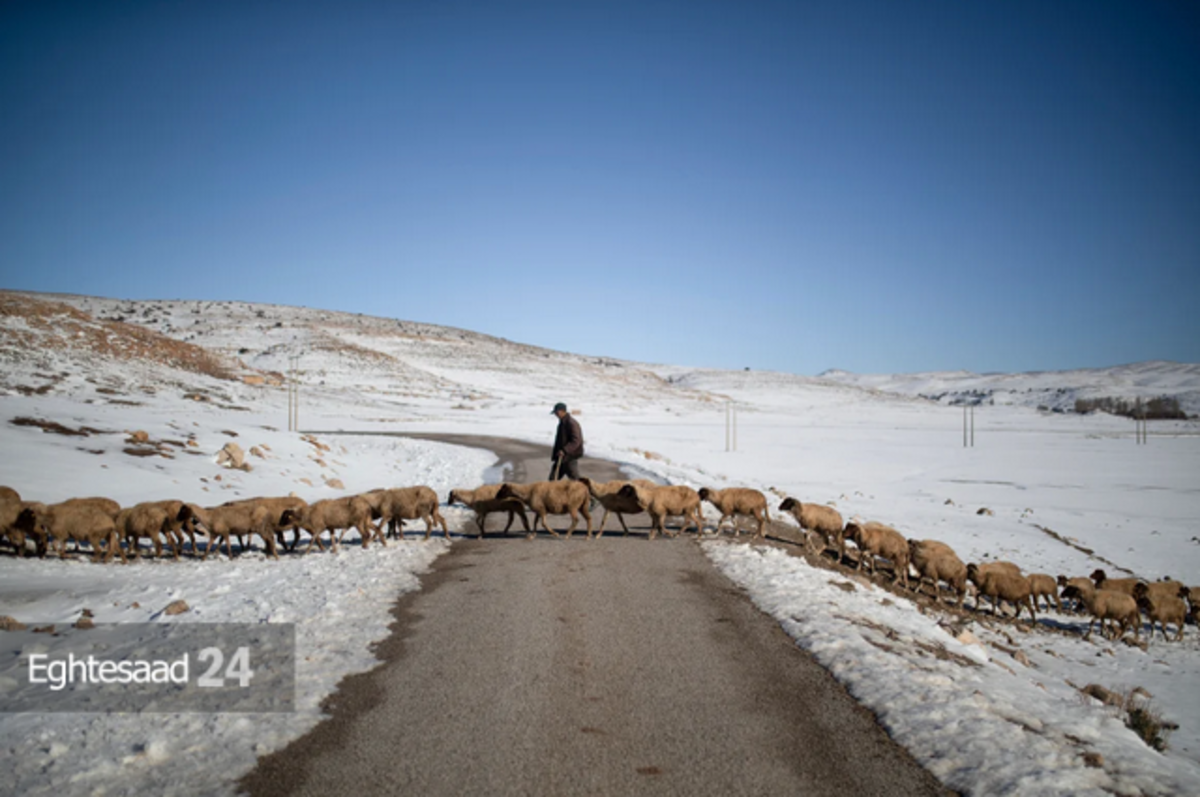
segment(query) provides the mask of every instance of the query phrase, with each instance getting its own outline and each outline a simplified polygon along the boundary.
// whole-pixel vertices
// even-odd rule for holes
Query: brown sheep
[[[178,515],[183,502],[171,501],[145,502],[121,510],[115,521],[118,534],[125,539],[133,558],[140,558],[139,541],[142,537],[150,539],[153,544],[156,558],[163,556],[163,537],[165,536],[175,560],[179,560],[179,548],[175,536],[172,532],[173,525],[178,523]]]
[[[324,499],[299,508],[285,510],[280,520],[281,524],[298,526],[309,533],[310,541],[305,550],[306,555],[315,543],[322,552],[325,548],[319,537],[327,530],[330,534],[331,548],[336,552],[339,539],[335,532],[340,529],[356,528],[359,532],[365,548],[376,531],[371,523],[372,512],[369,502],[362,496],[355,495],[338,498]]]
[[[478,538],[483,538],[487,515],[493,512],[508,512],[508,520],[503,532],[507,536],[515,518],[520,517],[523,527],[528,535],[530,529],[523,502],[516,498],[501,500],[496,497],[502,485],[495,484],[481,486],[473,490],[457,488],[449,493],[447,504],[459,503],[475,511],[475,521],[479,530]]]
[[[761,539],[766,537],[766,525],[769,518],[766,498],[760,491],[749,488],[730,488],[719,490],[703,487],[698,492],[701,501],[708,501],[722,513],[716,525],[715,533],[720,534],[722,523],[727,519],[731,520],[736,537],[741,535],[737,520],[739,516],[754,518],[757,522],[756,538]]]
[[[1066,587],[1072,586],[1081,592],[1094,592],[1095,588],[1094,582],[1090,578],[1078,577],[1073,577],[1069,578],[1064,575],[1057,576],[1057,585],[1061,591],[1065,591]],[[1073,601],[1075,610],[1081,613],[1084,609],[1084,605],[1081,599],[1077,599]]]
[[[250,503],[242,504],[229,504],[206,508],[191,504],[183,504],[177,519],[194,530],[194,524],[198,523],[203,526],[209,538],[202,561],[215,549],[219,551],[221,538],[225,543],[227,556],[232,560],[231,536],[256,535],[262,539],[269,555],[278,560],[275,539],[275,526],[269,511],[266,507]]]
[[[5,486],[0,486],[0,542],[6,541],[13,546],[15,555],[21,557],[26,555],[26,536],[25,532],[16,527],[17,518],[25,507],[25,502],[22,502],[17,491]]]
[[[957,607],[961,609],[967,590],[967,568],[952,549],[946,544],[933,540],[913,540],[908,540],[910,562],[919,575],[918,592],[924,579],[929,579],[933,585],[935,599],[940,599],[938,582],[945,581],[957,596]]]
[[[616,480],[598,483],[586,477],[581,477],[578,481],[588,487],[590,493],[605,510],[597,532],[597,536],[602,536],[609,514],[615,513],[623,530],[623,536],[628,536],[629,530],[624,520],[624,514],[640,514],[644,511],[635,496],[621,495],[621,489],[628,484],[634,484],[648,489],[659,485],[651,481],[643,479],[633,480]]]
[[[1162,590],[1154,591],[1146,584],[1138,584],[1135,589],[1135,598],[1139,610],[1145,614],[1150,623],[1150,635],[1152,640],[1156,622],[1161,624],[1164,640],[1168,640],[1166,628],[1167,623],[1176,623],[1178,631],[1174,641],[1182,640],[1188,609],[1177,587],[1175,594],[1166,593]]]
[[[1167,598],[1185,598],[1187,594],[1181,594],[1181,588],[1186,589],[1182,583],[1168,578],[1163,580],[1155,582],[1148,582],[1145,584],[1146,592],[1152,599]],[[1139,587],[1142,585],[1136,585],[1134,589],[1135,598],[1138,597]]]
[[[81,497],[68,499],[58,506],[79,506],[86,505],[93,506],[108,515],[115,520],[121,509],[119,503],[111,499],[100,497]]]
[[[1091,576],[1096,588],[1105,590],[1121,592],[1132,597],[1134,596],[1134,588],[1138,583],[1142,583],[1143,579],[1135,578],[1109,579],[1103,569],[1096,569]]]
[[[39,551],[43,555],[50,541],[54,541],[59,558],[66,558],[66,540],[89,543],[93,551],[93,561],[101,561],[101,543],[107,543],[102,561],[111,562],[114,553],[119,555],[122,562],[127,561],[124,551],[121,547],[114,520],[101,505],[93,502],[65,502],[57,505],[27,504],[18,516],[16,524],[20,530],[40,536]]]
[[[864,562],[870,560],[870,572],[874,575],[876,568],[875,556],[885,558],[892,562],[894,573],[893,583],[901,580],[904,586],[908,587],[909,550],[907,540],[895,529],[880,523],[869,522],[864,524],[851,523],[846,526],[846,537],[855,542],[860,551],[856,570],[861,570]]]
[[[702,534],[701,500],[699,494],[691,488],[683,485],[656,485],[651,488],[632,483],[624,486],[619,492],[622,496],[635,499],[640,507],[650,515],[652,523],[648,539],[654,539],[659,532],[667,536],[676,536],[667,532],[665,522],[667,517],[681,517],[682,523],[679,533],[684,532],[690,522],[695,525],[698,535]]]
[[[1054,577],[1047,574],[1035,573],[1028,576],[1031,589],[1031,594],[1035,607],[1039,604],[1038,598],[1045,597],[1046,609],[1048,611],[1052,603],[1061,614],[1062,606],[1058,594],[1057,583]]]
[[[1124,635],[1128,627],[1132,626],[1135,632],[1135,639],[1140,637],[1140,616],[1136,602],[1132,596],[1118,591],[1103,589],[1096,589],[1090,592],[1070,585],[1063,590],[1062,597],[1066,599],[1074,599],[1082,601],[1091,616],[1088,628],[1084,635],[1085,640],[1089,639],[1095,619],[1101,619],[1101,635],[1108,636],[1104,625],[1106,620],[1112,620],[1113,634],[1111,638],[1115,639]]]
[[[261,497],[234,500],[226,503],[227,506],[247,505],[264,506],[273,519],[277,543],[286,551],[294,551],[300,539],[300,527],[294,524],[282,522],[283,514],[287,509],[298,510],[308,505],[304,499],[292,495],[287,496]],[[290,529],[293,533],[293,538],[291,544],[287,544],[285,534]]]
[[[844,558],[845,548],[844,521],[837,509],[824,505],[802,502],[788,496],[778,507],[780,511],[789,512],[806,532],[815,532],[823,538],[826,545],[832,544],[837,547],[839,563]]]
[[[567,539],[578,526],[580,513],[586,519],[588,540],[593,539],[593,526],[589,509],[590,495],[588,488],[582,483],[574,481],[541,481],[528,484],[504,483],[496,495],[499,501],[516,497],[537,515],[528,538],[532,539],[539,522],[553,537],[560,537],[559,533],[548,526],[547,514],[570,514],[572,522],[566,533]]]
[[[448,525],[439,510],[439,500],[432,488],[424,485],[383,490],[380,502],[381,528],[386,522],[393,537],[404,538],[401,528],[403,520],[423,519],[426,525],[426,539],[430,538],[436,525],[440,525],[446,538],[449,538]]]
[[[999,569],[982,571],[980,566],[973,563],[968,565],[968,578],[978,587],[979,595],[990,598],[993,605],[993,615],[999,615],[999,601],[1005,601],[1013,605],[1016,611],[1014,618],[1019,618],[1022,606],[1027,606],[1033,621],[1036,623],[1036,613],[1029,579],[1020,575],[1015,575],[1010,571]],[[975,609],[979,609],[978,600]]]

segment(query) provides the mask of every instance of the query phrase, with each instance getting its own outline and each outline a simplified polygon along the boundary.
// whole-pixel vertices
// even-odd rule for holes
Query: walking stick
[[[553,471],[553,476],[551,481],[557,481],[559,477],[560,470],[562,463],[563,455],[561,451],[557,457]]]

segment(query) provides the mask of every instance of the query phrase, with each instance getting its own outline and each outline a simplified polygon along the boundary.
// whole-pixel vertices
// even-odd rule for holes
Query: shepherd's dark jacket
[[[564,460],[572,460],[581,458],[584,452],[583,437],[580,425],[568,412],[560,419],[551,459],[557,459],[560,452],[562,452]]]

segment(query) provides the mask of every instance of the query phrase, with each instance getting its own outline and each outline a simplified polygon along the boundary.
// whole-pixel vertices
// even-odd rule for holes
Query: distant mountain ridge
[[[1092,400],[1107,398],[1143,401],[1164,396],[1177,399],[1182,409],[1190,416],[1200,414],[1200,365],[1157,360],[1099,368],[1002,374],[980,374],[964,371],[899,374],[858,374],[836,369],[823,372],[819,378],[840,384],[883,392],[924,398],[946,404],[990,403],[1026,406],[1054,411],[1074,411],[1077,399]]]
[[[965,371],[870,375],[831,369],[816,377],[781,372],[713,369],[643,363],[561,352],[451,327],[337,311],[237,301],[179,300],[126,300],[75,295],[0,291],[0,393],[69,394],[96,401],[127,401],[131,392],[147,393],[164,384],[214,397],[215,402],[238,403],[242,385],[279,386],[295,355],[307,390],[354,393],[355,399],[390,411],[425,402],[463,412],[495,405],[551,404],[562,399],[574,406],[603,405],[618,410],[655,404],[667,407],[713,407],[732,400],[745,405],[791,407],[850,401],[933,401],[944,404],[1003,404],[1062,412],[1074,412],[1076,400],[1174,397],[1189,416],[1200,414],[1200,365],[1154,361],[1097,369],[1009,374],[978,374]]]

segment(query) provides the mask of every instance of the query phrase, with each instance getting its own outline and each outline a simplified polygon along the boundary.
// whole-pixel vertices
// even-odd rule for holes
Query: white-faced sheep
[[[448,504],[459,503],[475,511],[475,522],[479,530],[477,537],[482,538],[484,533],[487,515],[493,512],[508,512],[508,519],[503,533],[507,536],[515,518],[519,517],[527,534],[531,532],[523,503],[515,497],[503,500],[496,498],[502,484],[483,485],[473,490],[457,488],[450,492],[447,500]]]
[[[860,551],[856,569],[861,570],[864,563],[869,562],[869,570],[874,575],[876,568],[875,557],[884,558],[891,562],[894,572],[893,583],[900,580],[906,588],[908,581],[909,550],[907,540],[895,529],[877,522],[868,522],[864,524],[850,523],[846,526],[846,537],[854,542]]]
[[[529,538],[535,533],[539,522],[554,537],[560,537],[559,533],[548,526],[547,514],[570,514],[572,522],[566,532],[567,539],[578,526],[580,514],[586,519],[588,540],[593,539],[593,526],[589,510],[590,494],[586,486],[576,481],[542,481],[526,484],[504,483],[496,495],[499,500],[517,498],[536,514]]]
[[[642,514],[643,510],[636,497],[621,493],[621,489],[628,484],[634,484],[646,488],[658,487],[654,482],[644,479],[632,480],[616,480],[605,482],[596,482],[583,476],[579,481],[587,487],[592,497],[596,499],[605,510],[597,531],[597,536],[602,536],[609,514],[615,513],[623,530],[624,535],[628,535],[629,530],[624,520],[624,514]]]
[[[383,490],[380,502],[381,527],[386,523],[394,537],[402,537],[402,521],[420,519],[426,523],[426,539],[430,538],[436,525],[440,525],[446,538],[449,538],[448,525],[439,510],[439,500],[432,488],[424,485]]]
[[[1178,630],[1175,641],[1182,640],[1188,609],[1177,585],[1174,595],[1162,590],[1154,591],[1146,584],[1140,584],[1135,587],[1135,599],[1139,610],[1145,614],[1150,623],[1150,637],[1153,638],[1156,622],[1161,624],[1164,640],[1168,639],[1166,628],[1168,623],[1175,623]]]
[[[127,560],[119,541],[114,519],[100,506],[93,502],[64,503],[54,505],[26,504],[18,516],[16,524],[20,530],[40,536],[39,551],[43,553],[50,543],[54,543],[60,558],[66,558],[66,541],[87,542],[92,548],[94,561],[100,562],[102,553],[101,543],[105,544],[103,562],[111,561],[114,554],[118,554],[123,563]]]
[[[121,510],[115,521],[118,535],[126,540],[131,555],[135,558],[140,557],[139,542],[143,537],[149,539],[153,543],[156,558],[161,557],[163,553],[163,538],[165,537],[171,549],[174,559],[179,560],[179,547],[172,529],[179,523],[178,515],[183,503],[178,501],[158,501],[141,503]]]
[[[831,545],[837,547],[839,563],[844,557],[845,550],[844,523],[841,514],[833,507],[811,503],[803,503],[789,496],[778,506],[779,510],[790,513],[804,531],[817,533],[824,541],[826,546]]]
[[[756,538],[761,539],[766,536],[766,525],[769,518],[767,502],[764,494],[757,490],[749,488],[729,488],[721,490],[704,487],[697,491],[701,501],[708,501],[722,513],[715,528],[715,534],[720,534],[722,523],[727,519],[731,520],[735,536],[741,535],[737,519],[741,517],[751,518],[757,521]]]
[[[622,496],[635,498],[641,508],[651,516],[651,527],[649,537],[652,541],[659,532],[667,536],[676,536],[667,532],[665,522],[668,517],[681,517],[682,523],[679,533],[685,531],[689,523],[695,524],[698,536],[702,533],[701,499],[698,493],[693,489],[684,485],[656,485],[649,487],[631,483],[624,486],[619,492]]]
[[[985,596],[991,599],[993,606],[993,615],[999,615],[999,601],[1006,601],[1015,607],[1015,618],[1019,618],[1022,606],[1028,607],[1032,619],[1036,623],[1036,614],[1029,579],[1006,570],[998,569],[983,571],[981,567],[973,563],[968,565],[968,579],[978,587],[979,596]]]
[[[191,504],[183,504],[177,519],[193,530],[197,523],[203,527],[209,539],[202,561],[215,549],[219,551],[220,540],[224,539],[227,556],[232,559],[231,536],[256,535],[262,539],[269,555],[278,560],[275,538],[275,526],[269,510],[264,506],[249,504],[229,504],[206,508]]]
[[[933,540],[910,540],[908,542],[910,563],[919,575],[918,590],[925,579],[930,580],[933,586],[935,598],[940,600],[939,589],[939,582],[945,582],[957,596],[957,607],[961,608],[967,589],[967,567],[949,546],[944,543]]]
[[[1090,592],[1068,585],[1061,594],[1064,599],[1081,600],[1091,617],[1084,639],[1090,638],[1092,627],[1098,618],[1101,622],[1102,635],[1108,636],[1105,627],[1105,621],[1112,621],[1113,639],[1123,636],[1131,625],[1134,630],[1136,639],[1140,635],[1140,615],[1135,599],[1126,593],[1104,589],[1095,589]]]
[[[300,508],[285,510],[280,523],[297,525],[309,533],[310,541],[304,552],[309,552],[315,543],[322,552],[324,548],[320,538],[323,533],[329,532],[332,550],[337,551],[338,539],[336,530],[354,528],[358,530],[365,546],[375,531],[371,523],[372,511],[369,502],[359,494],[338,498],[324,499]]]

